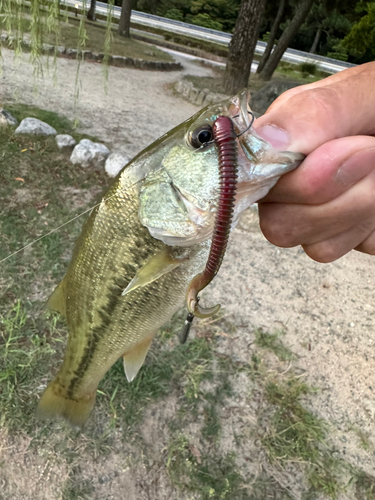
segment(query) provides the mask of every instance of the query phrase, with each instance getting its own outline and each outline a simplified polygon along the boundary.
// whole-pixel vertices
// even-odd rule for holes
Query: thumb
[[[356,135],[375,135],[375,94],[373,90],[375,83],[375,62],[342,71],[338,76],[330,77],[314,84],[293,89],[279,97],[270,108],[268,112],[257,120],[254,126],[258,134],[280,150],[288,150],[303,153],[307,155],[324,143],[337,138]]]

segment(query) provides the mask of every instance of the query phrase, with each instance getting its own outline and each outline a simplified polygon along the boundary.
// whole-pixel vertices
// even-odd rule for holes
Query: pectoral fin
[[[136,345],[129,351],[123,355],[124,369],[128,382],[131,382],[135,377],[143,364],[147,354],[150,346],[153,339],[153,335],[150,337],[148,337]]]
[[[152,257],[143,267],[139,269],[134,277],[122,293],[123,296],[139,287],[144,286],[156,280],[165,274],[171,271],[180,265],[185,260],[184,258],[178,259],[172,256],[167,248]]]
[[[48,301],[48,307],[51,309],[56,311],[65,316],[66,314],[66,288],[65,279],[63,279],[57,287],[50,297]]]

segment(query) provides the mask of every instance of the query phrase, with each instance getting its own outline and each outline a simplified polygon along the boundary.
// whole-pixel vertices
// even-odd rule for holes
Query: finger
[[[372,255],[375,255],[375,231],[373,231],[364,241],[354,248],[357,250],[364,253]]]
[[[363,72],[366,68],[365,65],[359,65],[337,73],[328,77],[309,84],[299,86],[288,90],[279,96],[270,106],[265,113],[268,113],[275,110],[282,105],[289,99],[295,95],[303,91],[325,86],[333,84],[342,81],[347,78],[356,76]]]
[[[292,247],[298,245],[311,245],[325,240],[344,232],[374,216],[375,212],[375,173],[374,171],[340,196],[326,203],[319,205],[309,205],[278,203],[259,203],[260,226],[263,233],[270,242],[281,247]]]
[[[324,143],[336,138],[354,135],[373,135],[375,131],[375,122],[373,118],[373,111],[375,104],[375,94],[372,90],[375,84],[375,62],[362,65],[360,72],[353,72],[327,85],[316,86],[295,94],[276,109],[271,110],[256,121],[255,127],[258,134],[279,149],[287,149],[308,154]]]
[[[318,204],[325,203],[339,196],[353,185],[375,169],[375,138],[368,136],[356,136],[337,139],[324,144],[310,154],[296,170],[281,177],[276,185],[262,201],[307,204]]]
[[[353,226],[349,230],[327,239],[311,245],[303,245],[303,249],[308,256],[317,262],[326,263],[332,262],[338,259],[348,253],[355,248],[366,253],[375,253],[375,217]],[[370,242],[371,235],[372,237]]]

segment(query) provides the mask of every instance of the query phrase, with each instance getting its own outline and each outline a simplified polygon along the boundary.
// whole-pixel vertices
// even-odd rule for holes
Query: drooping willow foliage
[[[0,0],[0,31],[1,35],[0,52],[1,57],[1,47],[8,47],[14,50],[17,57],[24,51],[30,52],[30,60],[34,67],[34,75],[42,75],[44,67],[49,67],[49,59],[41,57],[45,54],[52,55],[55,69],[54,76],[56,76],[56,59],[60,51],[61,41],[61,33],[60,26],[62,22],[68,22],[68,18],[76,15],[60,0]],[[77,61],[76,86],[76,96],[78,99],[79,79],[79,73],[87,38],[88,40],[85,24],[89,4],[84,0],[80,10],[80,20],[78,28]],[[112,27],[114,0],[109,0],[106,27],[106,33],[103,51],[104,55],[103,62],[103,70],[106,81],[108,77],[108,63],[112,40]]]

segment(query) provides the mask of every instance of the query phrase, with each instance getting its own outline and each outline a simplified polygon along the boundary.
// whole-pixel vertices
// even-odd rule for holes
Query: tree
[[[131,6],[132,0],[122,0],[122,5],[120,18],[119,22],[118,33],[123,36],[127,38],[130,38],[130,24],[131,10]]]
[[[270,55],[273,48],[275,42],[276,36],[278,30],[284,13],[285,7],[287,3],[287,0],[281,0],[279,4],[278,10],[268,38],[267,45],[262,57],[259,63],[256,73],[259,74],[263,69]]]
[[[297,5],[295,11],[293,18],[292,18],[282,34],[276,46],[265,64],[263,69],[260,74],[260,78],[265,81],[270,80],[282,57],[285,51],[288,47],[291,41],[298,32],[302,24],[306,18],[310,10],[314,0],[301,0]]]
[[[375,2],[369,2],[365,4],[360,3],[357,10],[365,13],[352,27],[350,31],[343,41],[343,44],[348,50],[357,55],[363,55],[367,52],[372,59],[375,57]]]
[[[87,14],[87,19],[88,19],[92,21],[96,21],[96,17],[95,13],[96,7],[96,0],[91,0],[90,8]]]
[[[224,77],[224,87],[227,93],[233,94],[247,86],[248,84],[254,52],[258,37],[259,27],[262,14],[264,10],[265,0],[242,0],[240,9],[235,28],[234,34],[229,46],[229,52]]]

